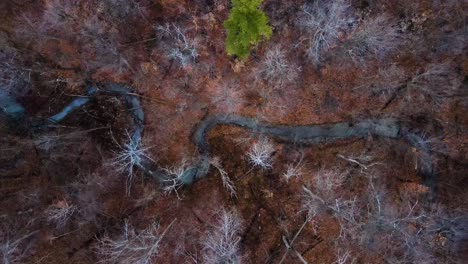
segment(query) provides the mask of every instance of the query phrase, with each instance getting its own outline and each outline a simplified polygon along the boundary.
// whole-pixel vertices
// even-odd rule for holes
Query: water
[[[353,138],[364,138],[370,135],[394,139],[403,139],[423,153],[424,160],[420,161],[420,173],[423,177],[424,183],[433,189],[435,176],[431,156],[430,148],[421,143],[423,138],[402,128],[400,122],[394,118],[369,119],[356,122],[344,122],[329,124],[295,126],[266,124],[249,117],[230,115],[220,115],[206,118],[199,123],[193,135],[192,139],[200,154],[199,162],[186,171],[182,178],[183,184],[190,185],[195,181],[206,176],[210,166],[210,158],[209,145],[206,139],[206,135],[210,130],[219,125],[231,125],[243,128],[255,133],[278,139],[286,143],[297,144],[315,144]],[[100,94],[120,96],[124,100],[133,119],[133,130],[130,139],[133,144],[139,145],[144,131],[144,112],[138,97],[126,86],[112,83],[103,84],[103,89],[92,86],[87,90],[86,96],[74,99],[58,113],[48,118],[46,124],[56,123],[61,121],[74,111],[84,106],[96,95]],[[18,120],[24,118],[25,110],[15,99],[5,93],[0,93],[0,106],[2,111],[12,119]],[[167,175],[152,161],[148,161],[139,168],[151,177],[163,181]]]
[[[1,90],[0,91],[0,110],[7,116],[11,119],[14,120],[20,120],[24,118],[25,116],[25,110],[23,106],[16,101],[16,99],[10,96],[5,92]]]

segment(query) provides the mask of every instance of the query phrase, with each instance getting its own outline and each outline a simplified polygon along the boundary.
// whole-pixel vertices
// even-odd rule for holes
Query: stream
[[[316,144],[354,138],[365,138],[369,136],[375,136],[397,140],[404,140],[423,154],[424,161],[420,159],[418,169],[424,183],[433,193],[435,186],[435,174],[433,168],[430,145],[420,143],[425,141],[423,137],[402,126],[398,120],[391,118],[369,119],[356,122],[344,122],[328,124],[314,124],[297,126],[268,124],[260,122],[253,118],[233,115],[218,115],[216,116],[209,116],[200,121],[193,133],[192,140],[196,146],[200,155],[199,162],[186,170],[180,180],[185,185],[189,185],[207,175],[210,167],[210,147],[206,137],[209,131],[217,126],[224,125],[236,126],[257,134],[267,136],[288,144]],[[73,100],[58,113],[42,121],[41,126],[45,127],[62,121],[70,114],[88,103],[96,96],[103,95],[119,96],[124,101],[133,120],[133,131],[130,139],[132,144],[140,145],[144,129],[144,112],[138,96],[128,86],[112,83],[107,83],[100,86],[92,86],[88,88],[86,94]],[[5,93],[0,93],[0,110],[13,122],[20,122],[26,119],[25,108],[12,97]],[[167,178],[165,171],[160,168],[152,161],[147,160],[138,166],[147,176],[162,182]]]

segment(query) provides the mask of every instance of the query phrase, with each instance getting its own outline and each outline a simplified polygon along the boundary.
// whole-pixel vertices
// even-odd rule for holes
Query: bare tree
[[[256,78],[260,78],[266,80],[268,84],[269,84],[276,88],[283,88],[287,84],[292,83],[298,76],[299,70],[300,72],[300,67],[293,64],[287,59],[285,50],[279,45],[277,45],[272,48],[268,50],[263,60],[260,65],[260,70],[255,72]]]
[[[218,109],[224,113],[229,113],[238,112],[247,102],[244,97],[244,92],[240,88],[238,83],[232,82],[224,82],[219,85],[216,85],[215,90],[211,93],[210,97],[211,101],[215,106]]]
[[[308,219],[312,219],[316,216],[323,212],[326,208],[327,202],[322,198],[316,194],[311,191],[308,187],[304,186],[303,186],[302,190],[303,192],[302,207],[302,211],[306,211]]]
[[[186,32],[179,27],[174,24],[167,23],[162,26],[157,26],[156,29],[162,36],[168,38],[169,43],[163,48],[166,55],[169,59],[175,60],[179,62],[181,68],[184,68],[190,64],[194,62],[199,55],[196,47],[197,45],[196,41],[186,36]]]
[[[229,177],[227,173],[223,168],[222,166],[219,158],[215,157],[210,160],[210,164],[216,168],[220,174],[223,184],[223,185],[229,192],[231,196],[232,197],[236,197],[236,192],[234,184]]]
[[[0,50],[0,86],[2,90],[10,94],[14,94],[23,95],[29,88],[31,77],[32,70],[21,66],[20,62],[19,62],[17,53],[12,49],[5,48],[5,50]],[[0,42],[1,47],[8,44]],[[0,35],[0,39],[2,38]]]
[[[15,239],[10,239],[4,232],[0,233],[0,253],[1,259],[3,264],[7,264],[20,263],[25,258],[28,251],[28,245],[23,248],[20,246],[23,246],[27,239],[38,231],[35,231]]]
[[[142,1],[130,0],[107,0],[103,1],[106,5],[107,9],[113,19],[121,21],[130,17],[136,17],[146,19],[147,12],[145,8],[142,4]]]
[[[346,173],[342,172],[337,169],[320,169],[314,176],[313,181],[313,185],[318,192],[323,196],[329,198],[327,197],[332,197],[335,192],[338,188],[342,186],[346,178]]]
[[[179,195],[178,191],[187,181],[191,181],[191,179],[187,179],[192,176],[191,174],[193,170],[193,166],[184,158],[179,164],[169,167],[163,169],[167,175],[164,181],[165,183],[164,190],[166,194],[170,194],[174,192],[179,200],[181,199]]]
[[[407,77],[405,71],[399,66],[395,64],[392,64],[386,67],[379,68],[377,74],[371,76],[367,76],[361,79],[362,83],[356,87],[354,87],[354,90],[365,90],[373,95],[381,96],[380,97],[385,100],[388,100],[397,92],[398,88],[405,84]]]
[[[390,52],[396,50],[400,44],[400,34],[399,34],[396,22],[386,15],[378,15],[380,16],[363,21],[361,25],[355,30],[351,34],[345,46],[347,50],[347,53],[354,63],[365,66],[365,61],[370,58],[376,58],[379,60],[385,59]]]
[[[299,162],[295,164],[291,163],[287,164],[286,172],[283,173],[283,177],[285,178],[287,182],[291,179],[294,178],[299,178],[304,175],[302,162],[300,160]]]
[[[133,138],[129,134],[128,136],[129,142],[124,145],[123,146],[119,145],[120,151],[116,153],[115,157],[111,160],[108,164],[119,173],[126,174],[126,191],[127,195],[130,194],[134,173],[134,168],[143,166],[143,163],[148,160],[153,161],[149,152],[150,147],[142,147],[139,141]]]
[[[304,174],[304,167],[303,160],[304,154],[301,150],[301,154],[300,159],[293,163],[288,163],[286,166],[286,170],[283,174],[284,179],[285,177],[286,182],[289,182],[290,179],[295,178],[299,178],[303,176]]]
[[[114,238],[106,236],[98,240],[98,244],[94,247],[96,251],[101,258],[100,262],[105,263],[136,264],[151,264],[153,259],[159,255],[163,238],[176,220],[173,220],[163,231],[159,231],[160,227],[158,223],[154,223],[148,227],[148,228],[137,233],[130,224],[126,221],[123,227],[122,234]]]
[[[73,25],[79,21],[80,17],[80,12],[81,6],[79,0],[52,0],[46,2],[44,11],[43,18],[40,28],[44,30],[48,29],[52,29],[60,27],[69,27]]]
[[[24,25],[20,30],[21,36],[26,35],[33,36],[33,38],[29,37],[28,42],[31,38],[39,45],[44,45],[50,39],[65,41],[78,49],[84,65],[87,69],[92,69],[104,67],[111,67],[120,72],[124,70],[132,70],[131,66],[126,55],[125,50],[121,49],[121,45],[119,33],[115,29],[119,20],[110,16],[100,16],[95,12],[88,12],[96,7],[94,1],[64,0],[53,0],[45,2],[44,11],[41,18],[37,19],[30,15],[23,15]],[[107,1],[103,1],[101,5],[111,4]]]
[[[409,101],[422,100],[428,101],[434,105],[439,105],[442,103],[448,98],[457,94],[462,86],[461,77],[457,76],[456,72],[449,63],[431,63],[423,71],[412,78],[408,84],[409,92],[405,99]]]
[[[341,248],[337,248],[336,251],[336,255],[337,259],[335,262],[335,264],[352,264],[356,262],[356,260],[351,254],[350,250],[345,250]]]
[[[203,252],[203,263],[210,264],[217,264],[222,263],[237,264],[241,263],[241,258],[239,244],[241,239],[240,232],[242,227],[241,220],[236,212],[223,210],[218,215],[217,223],[213,225],[211,230],[207,233],[202,242],[204,247]]]
[[[354,20],[350,6],[346,0],[338,0],[334,1],[318,0],[309,5],[304,5],[302,10],[303,14],[300,18],[299,23],[306,35],[305,39],[307,47],[306,51],[308,56],[317,64],[322,60],[325,53],[339,43],[340,36],[349,30],[349,24],[352,24]]]
[[[78,181],[74,182],[70,187],[71,190],[68,193],[69,199],[76,205],[77,209],[77,214],[79,218],[77,217],[78,225],[82,225],[84,223],[97,222],[98,219],[97,216],[103,213],[103,201],[99,198],[101,198],[102,193],[109,189],[109,188],[113,183],[109,179],[98,173],[93,173],[91,174],[83,174]]]
[[[341,228],[339,239],[343,244],[353,241],[363,249],[367,251],[373,249],[379,252],[386,252],[381,256],[389,263],[431,263],[450,259],[453,254],[453,247],[449,241],[456,241],[462,231],[463,216],[455,212],[451,212],[442,206],[433,206],[427,202],[422,202],[417,200],[413,202],[405,201],[395,204],[395,200],[389,194],[385,187],[385,182],[369,172],[366,176],[368,180],[368,189],[365,194],[349,199],[338,198],[332,203],[325,201],[340,224]],[[446,242],[437,244],[441,239]]]
[[[265,138],[261,138],[261,139],[254,143],[251,147],[247,154],[249,161],[253,167],[259,167],[263,169],[268,169],[272,168],[272,155],[274,151],[274,147],[272,143],[269,139]]]
[[[70,218],[74,213],[76,210],[77,212],[77,207],[74,205],[69,204],[66,200],[60,200],[53,204],[46,210],[47,220],[49,223],[53,223],[59,229],[64,227],[68,222]]]

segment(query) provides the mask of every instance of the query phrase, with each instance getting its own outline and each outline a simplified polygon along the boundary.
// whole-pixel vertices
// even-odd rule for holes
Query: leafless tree
[[[22,67],[18,59],[18,54],[13,50],[8,50],[5,46],[5,50],[0,50],[0,86],[2,90],[10,94],[19,95],[23,95],[26,91],[30,89],[30,85],[31,77],[32,70]],[[7,45],[5,44],[0,42],[0,45]]]
[[[25,258],[28,251],[28,246],[24,244],[28,238],[29,238],[34,234],[38,232],[36,231],[27,234],[18,238],[11,239],[4,232],[0,233],[0,253],[1,259],[3,264],[7,264],[20,263]],[[23,249],[22,246],[26,246]]]
[[[299,178],[304,175],[302,161],[300,161],[296,163],[291,163],[287,164],[286,172],[283,173],[283,177],[288,181],[293,178]]]
[[[377,73],[372,76],[367,76],[361,79],[362,84],[354,88],[354,90],[365,90],[374,95],[380,96],[383,100],[387,100],[396,93],[398,88],[402,86],[407,80],[406,72],[399,66],[395,64],[391,64],[390,66],[384,67],[379,68]]]
[[[129,142],[124,145],[123,146],[119,145],[120,151],[116,153],[115,157],[107,164],[119,173],[126,174],[126,193],[129,194],[131,189],[134,173],[134,168],[143,166],[143,163],[148,160],[153,161],[149,152],[150,147],[144,147],[138,142],[134,139],[128,135]]]
[[[105,263],[136,264],[151,264],[153,259],[159,255],[162,245],[162,241],[164,237],[176,220],[174,220],[162,231],[160,231],[160,226],[156,223],[151,224],[148,228],[137,233],[130,224],[126,221],[123,227],[122,234],[114,238],[106,236],[98,240],[98,244],[95,246],[95,250],[101,258],[100,262]]]
[[[162,26],[157,26],[156,29],[159,34],[163,37],[168,38],[168,44],[164,48],[164,52],[169,59],[175,60],[179,62],[181,68],[183,68],[194,62],[199,55],[196,47],[198,43],[193,39],[186,36],[186,32],[178,26],[174,24],[167,23]]]
[[[216,157],[211,159],[210,164],[217,169],[220,174],[223,184],[223,185],[229,192],[231,196],[232,197],[236,197],[236,192],[234,184],[229,177],[227,173],[223,168],[221,165],[220,159]]]
[[[434,105],[439,105],[452,96],[457,95],[462,85],[461,77],[457,76],[456,72],[450,63],[432,63],[425,67],[423,71],[412,78],[408,84],[409,91],[405,99],[409,101],[422,100],[428,101]]]
[[[259,167],[263,169],[268,169],[272,168],[272,155],[274,151],[274,147],[272,143],[269,139],[265,138],[261,138],[261,139],[254,143],[251,147],[247,154],[248,159],[252,166],[255,167]]]
[[[210,264],[226,263],[233,264],[238,264],[242,262],[239,245],[241,239],[240,234],[242,226],[241,220],[236,212],[223,210],[218,215],[217,223],[213,225],[211,230],[207,233],[202,242],[204,247],[203,252],[203,263]]]
[[[342,172],[335,168],[336,169],[322,169],[315,173],[313,180],[313,186],[321,195],[325,197],[329,197],[333,196],[333,194],[338,188],[342,186],[346,178],[346,173]]]
[[[124,20],[130,17],[136,17],[146,19],[147,12],[145,6],[142,5],[142,1],[130,0],[107,0],[103,1],[106,5],[108,11],[115,20],[125,21]]]
[[[351,34],[345,46],[347,50],[347,53],[354,63],[365,66],[365,62],[370,58],[375,58],[379,60],[385,59],[390,52],[396,50],[400,44],[400,35],[395,21],[393,21],[388,15],[378,15],[380,16],[363,21],[361,25],[355,30]]]
[[[351,254],[350,250],[340,249],[342,248],[337,248],[336,251],[336,255],[337,259],[335,262],[335,264],[352,264],[356,262],[356,260]]]
[[[46,210],[47,220],[49,223],[53,223],[59,229],[64,227],[68,222],[71,216],[77,211],[77,207],[74,205],[70,204],[65,200],[60,200],[53,204]]]
[[[287,59],[287,55],[285,50],[279,45],[277,45],[272,48],[266,52],[265,58],[261,62],[259,71],[255,72],[257,78],[266,80],[268,84],[276,88],[282,88],[286,85],[293,82],[298,78],[298,74],[300,70],[300,67],[295,65]]]
[[[306,42],[306,51],[309,58],[313,60],[314,63],[319,64],[325,53],[339,43],[340,36],[348,31],[349,31],[349,24],[353,24],[354,20],[350,6],[346,0],[327,1],[324,0],[314,1],[313,4],[303,6],[303,15],[299,18],[299,22],[305,34],[304,38]]]
[[[180,163],[171,167],[163,168],[167,175],[165,180],[164,178],[165,185],[164,188],[165,193],[168,194],[175,193],[178,199],[180,200],[181,199],[179,195],[178,190],[183,186],[187,176],[191,169],[193,168],[191,164],[189,164],[187,160],[184,158]]]

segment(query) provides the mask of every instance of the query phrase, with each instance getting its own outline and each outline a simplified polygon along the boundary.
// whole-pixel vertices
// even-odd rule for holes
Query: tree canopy
[[[272,35],[272,30],[268,23],[269,19],[265,13],[259,9],[260,6],[263,0],[232,0],[233,7],[232,8],[228,19],[223,23],[227,31],[226,48],[228,55],[235,55],[241,58],[246,58],[249,56],[251,47],[257,44],[264,39],[268,39]]]

